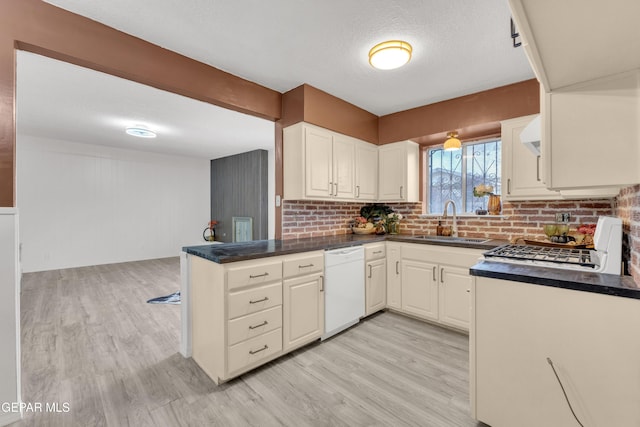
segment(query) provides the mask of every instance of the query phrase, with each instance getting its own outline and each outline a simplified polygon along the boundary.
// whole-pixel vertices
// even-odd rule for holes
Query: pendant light
[[[369,62],[375,69],[388,70],[398,68],[408,63],[411,58],[412,52],[412,47],[408,42],[397,40],[392,40],[380,43],[374,46],[369,52]]]
[[[447,139],[444,144],[444,150],[447,151],[453,151],[461,149],[461,142],[458,138],[458,133],[454,131],[452,132],[448,132],[447,135]]]

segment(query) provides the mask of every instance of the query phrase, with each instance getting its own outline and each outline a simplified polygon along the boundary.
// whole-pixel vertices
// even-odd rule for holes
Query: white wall
[[[4,408],[0,410],[0,426],[7,425],[20,419],[21,415],[20,411],[16,411],[14,406],[6,406],[20,402],[20,383],[21,379],[20,370],[20,325],[19,302],[20,288],[17,243],[18,239],[17,226],[17,210],[13,208],[0,208],[0,341],[2,345],[0,353],[0,404],[5,404]]]
[[[202,231],[209,221],[210,179],[209,160],[172,156],[94,145],[52,140],[20,135],[17,139],[17,204],[21,212],[20,228],[23,272],[28,272],[174,256],[178,256],[181,246],[195,244],[201,240]]]

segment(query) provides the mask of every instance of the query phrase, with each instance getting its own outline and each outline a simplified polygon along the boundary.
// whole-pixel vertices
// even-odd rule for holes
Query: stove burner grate
[[[528,245],[515,245],[507,244],[495,248],[484,253],[485,258],[505,258],[513,260],[517,260],[533,262],[539,261],[544,263],[549,262],[560,264],[567,264],[593,268],[597,265],[591,260],[591,251],[587,249],[559,248]]]

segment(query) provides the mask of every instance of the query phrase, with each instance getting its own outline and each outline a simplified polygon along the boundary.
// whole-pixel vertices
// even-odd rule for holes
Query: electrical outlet
[[[555,216],[556,222],[568,223],[570,221],[571,215],[570,213],[556,213]]]

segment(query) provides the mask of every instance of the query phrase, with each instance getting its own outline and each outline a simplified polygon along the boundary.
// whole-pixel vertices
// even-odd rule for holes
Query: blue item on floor
[[[181,300],[180,291],[179,291],[167,296],[164,296],[151,299],[148,300],[147,303],[154,304],[180,304]]]

